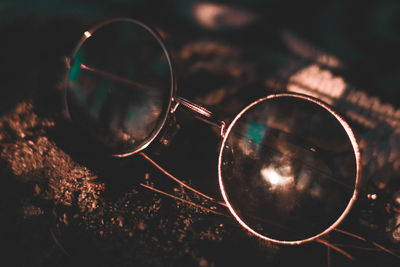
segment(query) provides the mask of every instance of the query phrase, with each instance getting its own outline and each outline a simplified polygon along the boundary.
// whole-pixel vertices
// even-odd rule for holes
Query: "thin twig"
[[[325,240],[321,239],[319,239],[315,240],[315,241],[329,247],[330,248],[334,250],[335,250],[351,260],[352,260],[356,259],[351,255],[345,251],[334,245]]]
[[[51,229],[49,230],[52,237],[54,241],[57,246],[65,255],[70,256],[69,254],[64,248],[58,240],[52,230]]]
[[[362,241],[370,243],[374,246],[381,250],[386,252],[387,253],[392,255],[400,259],[400,255],[397,254],[391,250],[383,246],[378,243],[371,241],[369,241],[365,238],[356,234],[352,233],[336,228],[335,231],[339,232],[340,233],[344,234],[348,236],[353,237]]]
[[[367,247],[351,245],[338,243],[334,243],[336,244],[332,244],[338,247],[354,249],[360,250],[371,251],[381,251],[381,249],[376,247]]]
[[[153,160],[147,155],[145,153],[141,152],[139,154],[145,159],[153,165],[171,179],[182,186],[188,189],[196,194],[200,195],[205,198],[213,202],[222,206],[227,207],[227,206],[224,202],[218,201],[211,197],[206,195],[195,189],[184,183],[180,180],[167,171]]]
[[[145,184],[140,183],[140,185],[155,192],[159,193],[172,198],[174,199],[185,203],[191,205],[209,212],[212,213],[223,216],[228,217],[228,216],[224,214],[210,209],[202,206],[193,202],[184,199],[168,193]]]
[[[338,232],[346,235],[349,236],[353,237],[362,241],[366,241],[364,242],[368,241],[363,237],[360,236],[353,233],[348,232],[337,228],[333,229]]]

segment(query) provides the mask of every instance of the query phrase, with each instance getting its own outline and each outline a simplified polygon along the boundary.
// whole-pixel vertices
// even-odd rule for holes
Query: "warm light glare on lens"
[[[87,39],[88,38],[92,35],[91,34],[89,31],[85,31],[84,33],[84,37],[85,35]]]
[[[289,184],[293,183],[294,180],[292,176],[285,176],[277,172],[278,171],[274,168],[269,167],[261,169],[261,174],[265,181],[269,182],[272,186],[285,186]]]

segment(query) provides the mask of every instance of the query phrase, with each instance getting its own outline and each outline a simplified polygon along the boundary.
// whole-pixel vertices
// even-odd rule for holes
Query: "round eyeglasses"
[[[68,60],[68,73],[65,94],[66,105],[70,118],[88,132],[115,157],[125,157],[141,152],[157,138],[168,120],[179,106],[184,106],[202,120],[220,128],[222,140],[218,160],[218,173],[220,190],[226,206],[239,224],[251,233],[262,239],[283,244],[298,244],[314,240],[331,231],[344,219],[356,199],[361,170],[359,149],[354,135],[348,124],[328,105],[314,98],[304,95],[292,93],[273,94],[257,100],[242,110],[226,128],[224,122],[216,119],[214,114],[203,107],[176,95],[176,81],[171,58],[162,40],[156,32],[141,22],[126,18],[117,18],[103,22],[85,32]]]

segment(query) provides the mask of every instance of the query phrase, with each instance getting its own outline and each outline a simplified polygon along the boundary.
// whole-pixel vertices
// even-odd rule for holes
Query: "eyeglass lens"
[[[94,29],[85,32],[81,44],[75,52],[68,77],[67,92],[67,100],[69,112],[72,119],[104,145],[113,154],[123,154],[135,152],[154,138],[162,126],[167,115],[172,94],[172,72],[168,56],[154,35],[147,28],[129,20],[120,20],[113,22],[109,22]]]
[[[325,231],[341,217],[353,196],[356,184],[357,166],[353,145],[345,129],[337,118],[326,109],[308,100],[291,96],[282,96],[262,101],[252,106],[242,113],[230,128],[220,155],[220,180],[227,200],[240,220],[256,232],[271,239],[283,241],[292,241],[308,239]]]

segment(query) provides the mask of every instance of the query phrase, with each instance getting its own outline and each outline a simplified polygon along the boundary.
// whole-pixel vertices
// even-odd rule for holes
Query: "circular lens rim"
[[[149,146],[159,134],[164,126],[170,114],[172,104],[176,95],[176,82],[175,73],[171,56],[167,48],[159,34],[154,30],[142,22],[134,19],[123,17],[118,17],[101,22],[90,28],[83,33],[81,38],[73,50],[72,55],[66,58],[66,76],[64,90],[64,99],[65,105],[66,115],[70,120],[74,120],[73,119],[69,110],[69,106],[67,97],[69,74],[73,61],[78,51],[87,39],[91,37],[96,31],[106,25],[117,22],[129,22],[137,25],[143,28],[154,37],[160,46],[163,51],[168,63],[170,74],[170,91],[168,104],[164,111],[160,116],[161,117],[161,121],[155,129],[149,139],[137,148],[129,152],[123,153],[112,154],[113,157],[126,157],[137,153],[143,150]]]
[[[358,192],[359,182],[361,175],[361,160],[359,147],[354,134],[351,128],[347,122],[327,104],[320,100],[307,95],[295,93],[280,93],[276,94],[273,94],[257,100],[245,107],[234,119],[230,124],[225,133],[220,147],[220,151],[218,161],[218,175],[220,191],[225,202],[230,212],[243,228],[254,235],[264,240],[285,245],[299,245],[303,243],[312,241],[328,233],[336,228],[340,224],[350,211],[359,194]],[[242,116],[245,113],[251,108],[261,102],[283,97],[291,97],[308,101],[316,104],[326,110],[338,120],[344,129],[351,142],[356,162],[356,171],[355,184],[353,194],[343,212],[335,222],[319,234],[300,240],[280,240],[268,237],[254,230],[245,223],[237,213],[229,201],[227,194],[225,190],[222,175],[222,158],[225,145],[231,131],[235,124]]]

